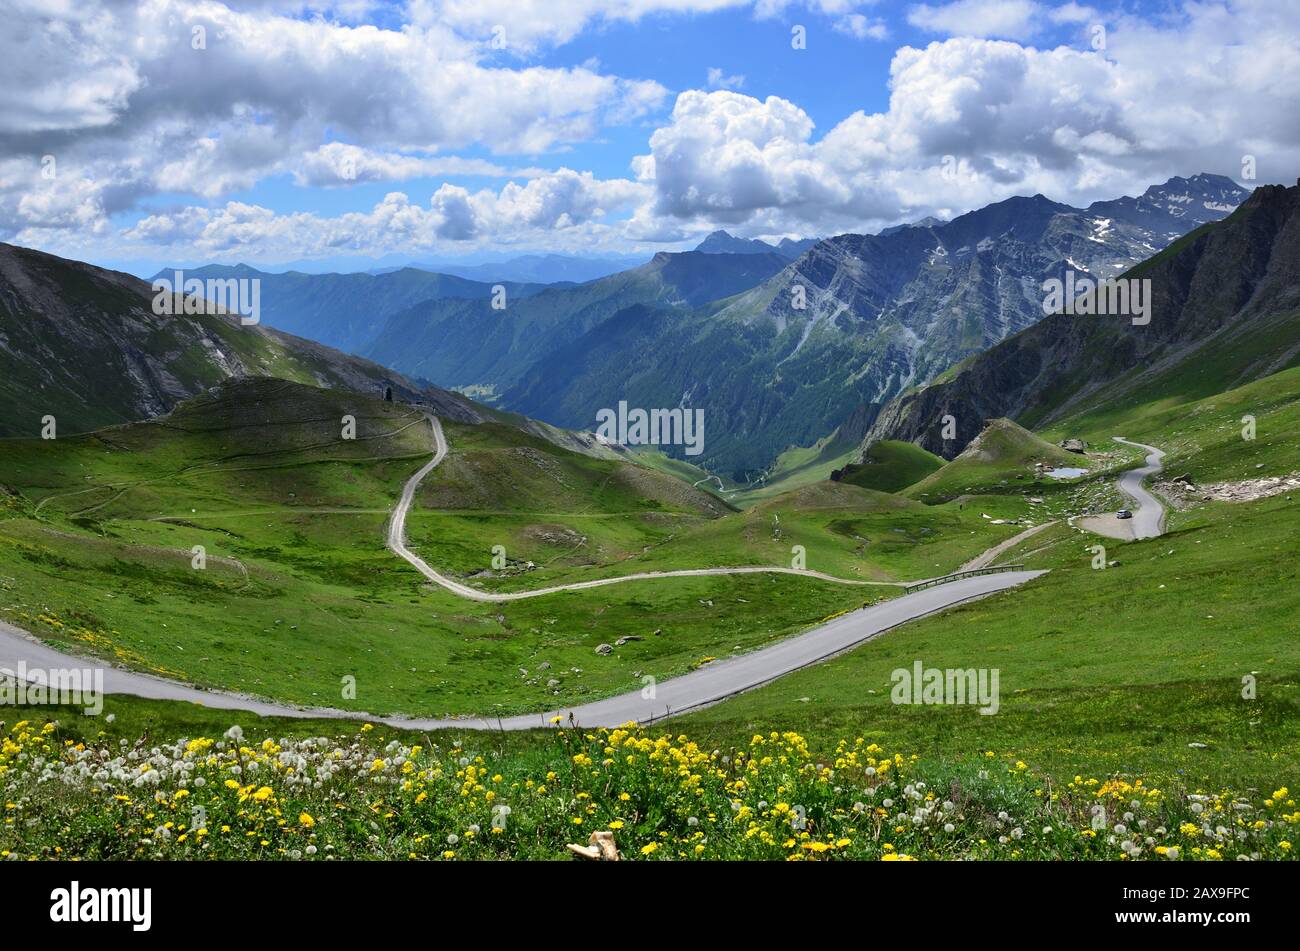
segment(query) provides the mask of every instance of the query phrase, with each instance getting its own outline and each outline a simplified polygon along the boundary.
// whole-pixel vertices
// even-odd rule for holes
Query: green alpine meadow
[[[735,923],[863,912],[919,940],[966,943],[992,933],[1119,932],[1122,941],[1201,928],[1220,944],[1293,923],[1281,870],[1300,850],[1300,18],[1264,0],[1090,4],[1050,0],[751,0],[294,2],[12,0],[0,44],[0,871],[13,922],[86,936],[233,930],[237,941],[422,933],[470,922],[478,942],[605,941],[624,920],[733,935]],[[716,878],[711,863],[744,863],[741,878]]]

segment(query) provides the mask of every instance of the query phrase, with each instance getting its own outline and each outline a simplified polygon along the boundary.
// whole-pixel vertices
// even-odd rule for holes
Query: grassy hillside
[[[1026,587],[913,624],[842,657],[685,719],[684,727],[708,739],[743,735],[786,721],[798,701],[802,728],[813,737],[833,737],[848,729],[924,750],[923,755],[959,759],[978,748],[1013,754],[1055,774],[1059,783],[1075,773],[1145,775],[1166,783],[1196,785],[1229,781],[1242,788],[1295,779],[1300,755],[1300,644],[1290,631],[1299,606],[1297,556],[1300,551],[1300,496],[1284,494],[1249,503],[1204,503],[1170,515],[1168,535],[1140,543],[1115,543],[1058,523],[1006,553],[1003,559],[1052,570]],[[1288,370],[1240,388],[1179,407],[1142,407],[1106,421],[1094,435],[1116,430],[1167,449],[1169,474],[1189,473],[1196,481],[1243,479],[1295,471],[1300,440],[1300,371]],[[934,667],[996,667],[1001,669],[1002,708],[996,716],[981,716],[970,708],[900,707],[889,703],[890,673],[919,659]],[[1089,485],[1057,489],[1060,509],[1077,511]],[[1248,410],[1259,414],[1255,441],[1241,439],[1239,416]],[[1117,566],[1095,571],[1092,546],[1101,543]],[[1244,676],[1257,680],[1257,700],[1242,698]]]
[[[67,440],[68,457],[39,480],[34,462],[6,473],[0,524],[0,607],[4,616],[58,642],[191,680],[339,707],[337,680],[348,672],[360,677],[357,709],[430,713],[533,709],[633,687],[633,671],[669,676],[720,652],[751,649],[861,600],[861,593],[797,578],[700,578],[645,582],[498,606],[458,601],[424,585],[379,545],[387,500],[428,451],[427,435],[391,406],[366,413],[370,462],[311,447],[315,435],[293,436],[295,453],[233,468],[228,433],[203,431],[200,404],[167,435],[163,426],[125,429],[118,447],[96,440]],[[1214,503],[1171,514],[1169,535],[1141,543],[1105,542],[1113,568],[1092,569],[1094,537],[1060,522],[1003,556],[1051,572],[1022,588],[906,626],[845,655],[682,719],[679,726],[706,748],[741,749],[753,735],[798,728],[813,756],[834,756],[839,740],[901,751],[935,782],[967,781],[978,768],[1088,795],[1108,781],[1180,790],[1227,789],[1249,796],[1293,782],[1300,755],[1300,648],[1288,631],[1299,608],[1297,504],[1283,495],[1248,504]],[[443,509],[418,508],[411,521],[426,555],[452,555],[460,538],[483,564],[491,538],[537,556],[533,570],[476,581],[502,587],[586,576],[603,557],[609,566],[670,567],[687,558],[776,560],[803,543],[811,568],[884,577],[919,575],[928,564],[952,566],[1032,520],[1077,509],[1104,481],[1062,485],[1039,506],[1027,503],[1028,487],[1013,479],[991,494],[932,504],[842,484],[821,483],[735,513],[713,514],[709,500],[663,482],[625,482],[606,461],[575,457],[493,425],[449,428],[448,481],[428,487]],[[1291,371],[1176,411],[1137,409],[1121,428],[1130,436],[1168,447],[1177,465],[1209,477],[1249,475],[1272,452],[1284,468],[1300,431],[1300,374]],[[890,702],[891,673],[921,660],[928,667],[1000,669],[1000,710],[988,717],[969,707],[898,706]],[[549,738],[449,732],[519,779],[548,757]],[[109,707],[143,722],[163,733],[212,731],[233,716],[114,697]],[[204,464],[123,491],[95,480],[83,499],[62,493],[105,461],[119,483],[151,474],[143,455]],[[1011,427],[998,427],[985,445],[990,468],[1039,457],[1052,447]],[[513,471],[532,497],[565,507],[576,497],[594,501],[584,512],[537,512],[504,490]],[[196,538],[223,560],[196,582],[184,558]],[[1243,405],[1258,408],[1261,437],[1252,443],[1232,435]],[[253,406],[241,412],[270,454],[288,447],[272,442]],[[645,635],[602,659],[591,649],[627,632]],[[585,525],[589,542],[569,550],[563,531]],[[178,503],[192,509],[151,523],[153,510]],[[276,736],[297,736],[320,727],[274,724]],[[206,454],[174,447],[172,440],[205,440]],[[482,486],[497,486],[495,508],[483,508]],[[1241,696],[1246,676],[1256,679],[1256,699]],[[538,681],[543,659],[557,687]],[[300,483],[285,478],[290,471],[316,474]],[[1071,787],[1077,774],[1099,785]]]
[[[592,829],[612,829],[625,856],[637,858],[1035,858],[1060,859],[1294,857],[1296,764],[1300,762],[1300,645],[1289,631],[1300,608],[1300,503],[1280,495],[1256,502],[1207,504],[1172,514],[1167,536],[1135,544],[1107,542],[1112,568],[1092,568],[1094,538],[1061,522],[1023,542],[1005,558],[1052,570],[1027,586],[901,628],[850,653],[683,718],[662,738],[653,730],[504,734],[448,731],[429,737],[333,722],[268,719],[116,696],[106,702],[114,723],[49,708],[16,711],[33,722],[9,729],[0,787],[22,821],[0,826],[0,850],[24,856],[224,858],[386,855],[438,859],[560,858]],[[701,645],[674,590],[657,588],[626,605],[568,600],[531,620],[551,627],[537,640],[510,604],[503,634],[491,635],[493,615],[460,601],[452,629],[436,595],[377,582],[385,569],[372,561],[372,596],[348,622],[348,651],[382,655],[360,682],[382,677],[400,695],[411,624],[430,675],[473,680],[481,695],[492,695],[501,641],[541,644],[555,658],[566,629],[610,614],[672,617],[663,634]],[[699,550],[786,543],[821,533],[864,540],[883,566],[947,548],[951,559],[974,512],[1012,517],[1030,510],[1014,485],[987,496],[934,505],[829,482],[717,518],[691,511],[680,496],[655,497],[660,512],[689,520]],[[1177,410],[1138,410],[1120,424],[1128,435],[1170,448],[1180,467],[1216,479],[1285,468],[1300,430],[1300,373],[1291,371]],[[927,667],[1000,670],[999,712],[986,717],[970,706],[910,706],[891,703],[892,672],[920,661]],[[163,749],[210,780],[181,797],[169,765],[161,774],[158,800],[79,782],[84,764],[111,765],[123,752],[119,740]],[[20,552],[48,557],[54,540],[30,516],[42,493],[0,493],[0,599],[42,591]],[[755,619],[740,602],[764,598],[762,618],[781,610],[790,587],[727,589],[701,578],[691,596],[713,599],[712,622],[740,643]],[[273,764],[284,750],[311,760],[338,747],[340,767],[320,791],[290,784]],[[77,544],[62,548],[58,576],[75,584],[102,573],[76,526]],[[471,458],[507,453],[508,434],[488,426],[451,436]],[[404,769],[412,763],[377,828],[367,824],[374,775]],[[267,762],[258,784],[230,788],[220,771],[236,750]],[[95,608],[144,592],[157,599],[129,616],[146,617],[171,595],[136,584],[96,588]],[[89,618],[45,614],[64,628],[27,618],[50,639],[76,642]],[[289,632],[269,632],[288,683],[303,671]],[[58,798],[42,794],[32,753],[70,779]],[[566,460],[547,496],[563,502],[565,484],[600,470]],[[1254,443],[1232,436],[1243,405],[1259,408],[1260,436]],[[1098,805],[1110,821],[1143,828],[1145,836],[1097,835],[1091,824]],[[218,654],[172,612],[169,639]],[[1011,430],[994,462],[1042,448]],[[1075,505],[1092,489],[1088,482],[1060,487],[1047,504]],[[198,837],[180,803],[208,809],[210,832]],[[239,642],[263,671],[272,660],[249,636]],[[916,537],[884,556],[885,539],[899,527]],[[690,765],[687,778],[655,767],[655,755]],[[170,836],[154,836],[157,814],[177,812]],[[484,834],[502,802],[512,808],[501,832]],[[209,591],[187,601],[210,625]],[[792,830],[790,802],[802,806],[808,825]],[[396,415],[371,422],[372,433],[402,425]],[[303,585],[292,596],[321,599],[326,588]],[[127,520],[104,520],[114,535],[134,530]],[[611,478],[605,503],[628,501]],[[318,539],[320,515],[297,527]],[[234,721],[245,727],[242,739],[221,738]],[[627,645],[658,651],[666,636]],[[438,653],[445,640],[461,645],[459,657]],[[564,693],[588,677],[567,672]],[[921,792],[919,822],[907,787]],[[265,822],[268,809],[298,821]],[[248,520],[250,534],[272,509]],[[243,583],[228,570],[221,585]]]
[[[1226,392],[1190,401],[1171,396],[1124,413],[1115,410],[1093,411],[1064,421],[1051,429],[1051,435],[1079,433],[1098,444],[1113,434],[1160,446],[1167,452],[1166,467],[1172,476],[1189,475],[1196,481],[1239,480],[1286,474],[1300,470],[1300,368],[1292,368]],[[1254,439],[1244,437],[1245,417],[1254,417]]]
[[[736,504],[743,507],[827,480],[836,469],[846,465],[855,457],[857,449],[855,445],[839,438],[838,431],[810,446],[789,448],[780,453],[770,468],[764,471],[760,481],[727,497]]]
[[[990,421],[975,440],[953,460],[907,488],[905,494],[914,498],[924,498],[928,501],[943,501],[960,495],[1003,491],[1011,483],[1030,484],[1035,481],[1035,463],[1064,467],[1086,467],[1078,455],[1068,452],[1037,436],[1010,420],[998,419]]]
[[[604,567],[630,559],[697,523],[710,521],[731,510],[720,500],[656,469],[567,453],[504,426],[443,425],[451,449],[446,460],[423,481],[407,524],[411,547],[439,568],[469,578],[487,590],[532,588],[579,579],[571,569],[587,567],[594,576],[609,574]],[[493,567],[494,549],[503,549],[504,567]]]
[[[702,469],[685,460],[672,457],[652,446],[642,446],[629,448],[631,455],[639,464],[673,476],[722,499],[729,508],[735,507],[737,497],[740,487],[730,480]]]
[[[661,565],[697,552],[707,561],[741,564],[789,564],[794,546],[802,546],[807,567],[841,577],[880,581],[909,581],[945,573],[1014,533],[1012,525],[993,525],[980,514],[984,511],[1009,520],[1024,516],[1030,508],[1020,499],[989,498],[983,509],[925,505],[893,495],[842,484],[823,482],[765,500],[740,513],[694,526],[672,542],[638,559],[644,565]],[[891,595],[887,588],[874,595]]]
[[[301,703],[379,712],[474,714],[536,710],[629,690],[643,673],[662,678],[690,670],[704,659],[759,647],[893,589],[866,589],[789,576],[702,577],[649,580],[498,605],[466,601],[432,585],[383,547],[385,525],[403,484],[432,454],[430,430],[420,413],[396,404],[278,381],[250,380],[230,383],[158,420],[55,441],[8,440],[0,464],[0,616],[53,643],[188,681]],[[482,587],[516,588],[642,569],[697,567],[716,556],[721,564],[790,563],[793,539],[807,545],[810,568],[910,576],[944,571],[1005,534],[928,513],[897,532],[877,513],[862,528],[841,526],[861,500],[824,512],[782,514],[792,538],[772,538],[769,522],[745,521],[714,498],[655,470],[566,451],[539,437],[498,423],[470,426],[446,423],[453,452],[423,487],[408,523],[411,545],[435,565]],[[632,634],[643,637],[602,658],[594,648]],[[356,417],[357,439],[341,439],[343,416]],[[340,695],[345,676],[358,678],[356,699]],[[505,548],[506,569],[491,567],[495,545]],[[193,568],[193,547],[205,549],[206,568]],[[677,544],[693,531],[708,543]]]
[[[916,483],[944,465],[943,459],[914,444],[895,440],[885,440],[874,444],[865,450],[861,462],[848,465],[843,470],[840,481],[866,488],[887,492],[898,492]]]
[[[1107,544],[1117,567],[1094,571],[1089,546],[1100,540],[1058,525],[1035,537],[1008,559],[1053,570],[1027,587],[909,625],[852,653],[686,718],[682,728],[712,740],[767,730],[789,720],[793,709],[804,732],[825,739],[853,729],[871,740],[918,749],[926,756],[960,759],[979,749],[1015,755],[1055,774],[1059,783],[1076,773],[1138,775],[1199,785],[1228,779],[1242,787],[1295,779],[1300,755],[1300,647],[1289,627],[1300,606],[1295,561],[1300,552],[1300,519],[1292,501],[1271,500],[1235,506],[1219,505],[1178,519],[1168,537],[1129,545]],[[900,707],[890,703],[891,672],[919,660],[931,668],[1000,668],[1002,702],[996,716],[982,716],[972,707]],[[1259,700],[1242,699],[1242,677],[1257,677]]]
[[[740,512],[729,510],[720,501],[658,471],[544,451],[540,444],[521,444],[517,434],[487,426],[447,427],[451,450],[447,461],[427,477],[407,526],[413,548],[431,563],[468,578],[485,591],[523,590],[633,573],[707,567],[752,566],[805,567],[839,577],[885,582],[908,581],[944,573],[1015,532],[1011,525],[991,525],[981,511],[1014,520],[1030,509],[1022,499],[994,499],[981,510],[928,505],[845,484],[819,482],[765,499]],[[504,569],[491,569],[492,547],[503,547],[509,562]],[[859,598],[893,596],[894,588],[858,590]]]

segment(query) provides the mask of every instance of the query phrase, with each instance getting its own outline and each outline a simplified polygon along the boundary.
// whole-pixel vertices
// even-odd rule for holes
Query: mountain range
[[[622,255],[610,257],[584,257],[551,253],[522,255],[502,261],[471,264],[443,263],[414,264],[413,267],[472,280],[493,283],[505,281],[542,284],[581,283],[605,277],[645,263],[645,255]]]
[[[1150,322],[1136,325],[1128,317],[1055,314],[965,362],[933,384],[901,395],[884,408],[863,440],[866,447],[883,440],[906,440],[947,458],[957,456],[990,418],[1009,417],[1036,429],[1081,415],[1098,416],[1158,399],[1168,403],[1191,401],[1224,391],[1295,365],[1300,356],[1300,184],[1293,187],[1261,186],[1226,220],[1200,227],[1126,273],[1124,279],[1149,280],[1152,294]],[[945,440],[942,419],[950,414],[955,420],[955,437]]]
[[[149,284],[133,276],[7,244],[0,246],[0,436],[34,436],[41,433],[45,415],[53,416],[60,435],[164,415],[181,402],[227,380],[246,377],[268,377],[424,404],[454,420],[477,421],[483,410],[464,397],[428,386],[374,363],[268,327],[242,324],[237,317],[220,313],[158,315],[153,312],[154,291]]]
[[[420,405],[444,419],[471,424],[495,422],[593,458],[628,458],[625,448],[603,445],[590,433],[575,432],[478,403],[462,394],[436,387],[370,361],[260,324],[244,325],[237,316],[217,312],[159,315],[152,310],[156,294],[151,285],[131,275],[0,242],[0,438],[39,436],[45,415],[54,416],[58,436],[164,416],[181,403],[230,381],[267,378]]]
[[[694,250],[711,254],[764,254],[775,253],[789,260],[794,260],[817,243],[818,239],[814,238],[796,240],[783,237],[776,245],[757,239],[746,239],[737,237],[724,230],[718,230],[709,234]]]
[[[1098,278],[1111,278],[1166,246],[1174,236],[1225,216],[1248,193],[1222,176],[1199,175],[1154,186],[1141,195],[1075,208],[1039,196],[1010,198],[943,223],[924,222],[876,235],[843,235],[826,239],[749,290],[690,309],[669,310],[646,302],[568,335],[561,349],[534,344],[535,364],[515,382],[500,389],[500,405],[570,428],[589,428],[597,408],[615,406],[620,398],[642,407],[702,406],[711,420],[702,465],[748,479],[788,448],[808,446],[850,421],[835,442],[850,446],[864,435],[882,406],[903,390],[929,382],[951,366],[1040,321],[1044,315],[1042,282],[1074,272]],[[430,378],[460,386],[470,380],[445,381],[431,369]],[[717,261],[750,255],[714,254]]]
[[[261,286],[261,319],[266,325],[343,350],[358,353],[378,335],[388,317],[418,302],[434,298],[487,300],[492,297],[494,284],[408,267],[376,274],[360,273],[311,274],[298,271],[275,273],[241,265],[210,265],[181,271],[185,279],[258,279]],[[506,282],[502,285],[509,297],[524,297],[540,292],[545,284]],[[154,278],[172,279],[176,271],[163,269]]]
[[[516,300],[508,296],[504,309],[495,309],[487,299],[439,299],[424,301],[392,316],[376,339],[361,353],[379,362],[477,395],[496,396],[518,384],[527,372],[552,366],[551,357],[628,307],[649,307],[682,314],[714,300],[752,287],[780,271],[788,262],[774,253],[737,255],[695,252],[660,252],[642,266],[572,287],[550,287]],[[597,406],[569,418],[582,421],[568,428],[590,429]],[[526,400],[501,400],[502,406],[521,412]]]
[[[570,430],[591,430],[598,411],[625,402],[642,408],[702,407],[708,420],[704,454],[690,461],[747,481],[792,446],[845,451],[866,438],[907,439],[949,456],[961,447],[934,446],[917,396],[929,382],[1043,320],[1043,281],[1075,273],[1102,279],[1121,275],[1187,232],[1225,217],[1248,193],[1227,178],[1205,174],[1170,180],[1141,194],[1076,208],[1039,196],[1010,198],[943,223],[932,218],[881,232],[775,246],[716,231],[694,251],[658,254],[638,267],[577,284],[504,283],[495,301],[493,284],[409,268],[378,274],[272,274],[244,266],[187,269],[185,277],[259,279],[264,327],[244,328],[222,316],[161,320],[149,312],[149,286],[129,276],[5,246],[0,275],[0,352],[11,364],[5,398],[43,391],[74,406],[75,425],[93,426],[166,411],[168,406],[225,376],[258,373],[365,390],[391,386],[403,393],[438,393],[425,381],[491,402],[494,407]],[[983,408],[972,394],[972,415],[1010,415],[1030,407]],[[108,374],[72,375],[85,360],[114,369]],[[42,315],[30,340],[21,340],[19,326]]]

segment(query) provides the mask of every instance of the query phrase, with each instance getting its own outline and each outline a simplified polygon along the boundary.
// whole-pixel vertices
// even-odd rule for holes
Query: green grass
[[[687,461],[673,457],[651,446],[640,446],[630,448],[631,457],[639,464],[674,477],[723,499],[728,507],[733,507],[731,500],[741,487],[728,477],[707,471]]]
[[[1073,784],[1076,775],[1103,783],[1113,777],[1173,791],[1229,789],[1242,796],[1265,796],[1281,785],[1295,786],[1300,755],[1300,645],[1290,628],[1300,609],[1300,514],[1292,501],[1282,496],[1249,504],[1211,504],[1171,515],[1169,535],[1143,543],[1106,543],[1115,567],[1094,571],[1090,546],[1103,541],[1059,523],[1022,543],[1005,558],[1052,570],[1027,586],[902,627],[857,650],[674,722],[705,749],[742,749],[752,735],[795,728],[814,756],[835,760],[838,741],[851,736],[920,757],[912,768],[938,788],[973,784],[977,768],[1014,778],[1023,760],[1029,785],[1074,794],[1099,787]],[[112,696],[105,707],[119,716],[112,726],[69,713],[58,717],[72,737],[94,739],[103,728],[107,739],[215,735],[232,721],[273,736],[344,735],[351,725],[261,718]],[[1074,505],[1100,482],[1062,487],[1042,505],[1027,510],[1020,486],[1004,486],[995,494],[931,506],[842,485],[791,495],[806,506],[780,515],[787,531],[824,529],[841,515],[814,503],[839,503],[838,492],[870,498],[858,517],[887,520],[1000,516]],[[890,702],[891,673],[920,660],[928,667],[999,668],[1000,712],[984,717],[973,707],[899,706]],[[1229,438],[1212,439],[1243,403],[1287,392],[1290,375],[1252,391],[1220,396],[1221,418],[1204,407],[1174,423],[1174,432],[1187,434],[1188,465],[1207,452],[1215,471],[1252,471],[1259,445]],[[534,733],[504,735],[449,731],[432,736],[435,744],[461,743],[512,778],[554,773],[554,739]],[[698,524],[700,532],[733,523],[770,533],[769,513],[762,507]],[[1098,857],[1038,841],[1021,853],[1049,857]],[[1259,417],[1274,433],[1292,410],[1281,398]],[[631,624],[663,609],[660,588],[626,617]],[[552,615],[553,628],[582,621],[574,599]],[[450,827],[403,815],[401,829],[445,832]],[[55,813],[40,826],[50,837],[67,824],[66,813]],[[1171,434],[1130,428],[1127,434],[1162,445]],[[956,853],[908,844],[924,855],[990,857],[994,853]],[[629,650],[662,650],[664,635],[626,645]],[[483,657],[453,669],[457,679],[484,670]],[[557,838],[539,852],[504,851],[492,855],[553,856]],[[1242,698],[1242,677],[1256,678],[1256,700]],[[587,678],[596,658],[589,658],[583,675],[567,675],[565,690]],[[635,829],[619,841],[636,847],[650,840]],[[610,609],[592,606],[586,622],[597,626]],[[741,613],[728,637],[748,636]],[[27,522],[20,516],[0,523],[8,531]],[[381,728],[377,738],[412,739]],[[764,617],[783,600],[778,596],[765,602]],[[610,821],[615,812],[596,812],[597,824]],[[390,631],[384,649],[403,643]],[[995,795],[1005,797],[1022,787],[1001,787]],[[745,600],[764,598],[757,583]],[[724,857],[748,855],[727,845]],[[476,850],[461,857],[490,857]]]
[[[1016,519],[1031,509],[1023,500],[997,497],[933,507],[911,500],[842,483],[823,482],[762,501],[745,510],[715,517],[643,506],[567,513],[553,505],[538,503],[542,511],[458,512],[440,509],[439,473],[431,473],[430,506],[409,520],[412,545],[428,562],[469,578],[485,591],[515,591],[643,572],[734,566],[804,567],[843,578],[877,582],[911,581],[947,572],[1017,531],[1011,524],[993,525],[992,518]],[[504,570],[491,570],[492,546],[502,547],[511,561]],[[859,597],[892,596],[894,588],[850,589]],[[487,485],[496,476],[482,463],[472,470]],[[448,473],[458,472],[454,454]]]
[[[531,711],[602,696],[637,686],[636,672],[665,677],[690,670],[703,657],[759,647],[863,601],[864,592],[795,577],[671,578],[496,606],[466,601],[423,584],[421,578],[381,547],[384,516],[305,516],[203,521],[202,529],[158,524],[147,533],[111,522],[112,530],[132,540],[130,551],[104,553],[75,535],[18,520],[0,522],[0,615],[58,646],[96,654],[203,686],[233,689],[296,703],[382,712],[458,714]],[[189,542],[208,543],[209,570],[193,571],[187,556]],[[595,646],[631,633],[645,637],[604,658],[594,654]],[[237,558],[250,572],[252,588],[214,558]],[[357,698],[345,701],[339,689],[343,676],[357,677]],[[154,546],[155,533],[171,544]],[[758,610],[771,599],[776,610]],[[154,555],[163,546],[175,554]]]
[[[835,433],[808,447],[796,447],[785,450],[777,457],[762,483],[728,496],[733,503],[744,507],[827,480],[833,471],[850,463],[857,456],[857,445],[848,445]]]
[[[207,683],[336,707],[339,676],[359,676],[358,710],[446,713],[534,710],[633,688],[637,672],[671,677],[710,655],[753,649],[890,589],[842,588],[798,578],[757,576],[642,582],[497,606],[460,601],[429,587],[381,547],[386,505],[427,450],[413,430],[394,436],[396,459],[344,462],[324,448],[318,461],[227,472],[190,466],[191,456],[161,438],[136,454],[87,443],[33,480],[36,447],[22,446],[0,510],[0,603],[6,616],[50,638]],[[754,733],[797,728],[825,756],[847,735],[916,753],[938,769],[960,770],[976,753],[1026,761],[1057,785],[1078,775],[1141,777],[1177,788],[1258,789],[1294,781],[1300,754],[1300,644],[1290,631],[1299,608],[1300,513],[1282,496],[1249,504],[1211,504],[1171,515],[1169,535],[1142,543],[1111,543],[1058,523],[1003,556],[1051,572],[1024,587],[902,627],[848,654],[681,719],[681,727],[707,745],[737,745]],[[617,473],[617,463],[549,454],[501,429],[452,427],[447,481],[431,483],[424,513],[412,517],[412,542],[450,571],[482,570],[496,540],[535,568],[479,581],[501,587],[701,563],[776,563],[804,544],[809,568],[865,577],[918,577],[948,569],[1033,521],[1112,504],[1109,473],[1133,463],[1137,454],[1108,442],[1109,429],[1168,448],[1176,466],[1198,474],[1256,475],[1257,459],[1289,463],[1300,420],[1300,377],[1291,370],[1236,391],[1177,407],[1139,408],[1090,432],[1089,478],[1069,485],[1015,478],[1015,469],[1054,452],[1043,440],[1001,430],[987,460],[972,459],[930,495],[907,498],[828,481],[720,516],[680,486]],[[992,717],[967,707],[897,706],[890,702],[891,673],[920,659],[929,668],[999,668],[1002,709]],[[232,719],[180,704],[146,709],[156,733]],[[196,538],[245,566],[248,578],[225,562],[196,582],[183,557]],[[177,464],[170,476],[127,491],[101,489],[97,453],[118,481],[158,474],[142,453]],[[154,506],[199,498],[205,507],[176,521],[148,521]],[[524,736],[495,739],[503,756],[533,758],[542,741]],[[1260,437],[1244,442],[1234,427],[1245,407],[1256,409]],[[313,492],[285,499],[293,468],[312,473]],[[645,637],[598,658],[592,648],[626,633]],[[1118,566],[1093,571],[1091,546],[1101,542]],[[86,499],[61,495],[87,473],[95,477]],[[500,479],[512,471],[528,489],[512,496]],[[1242,699],[1242,677],[1256,677],[1258,698]],[[45,497],[47,524],[31,519],[34,504]],[[320,511],[340,499],[355,512]]]
[[[1291,368],[1224,393],[1187,401],[1172,397],[1122,412],[1116,410],[1100,411],[1072,418],[1052,427],[1052,435],[1078,432],[1098,442],[1108,441],[1112,434],[1159,446],[1168,453],[1165,463],[1169,476],[1189,475],[1196,481],[1227,481],[1258,478],[1265,475],[1283,475],[1300,470],[1300,368]],[[1255,439],[1243,438],[1243,416],[1255,416]]]
[[[156,422],[54,441],[11,441],[0,463],[0,616],[55,644],[207,687],[232,689],[296,703],[378,713],[483,714],[535,711],[631,690],[645,673],[662,679],[692,669],[702,658],[752,650],[895,589],[854,587],[780,575],[660,579],[495,605],[467,601],[434,586],[383,547],[385,523],[404,482],[431,455],[431,433],[418,415],[401,406],[279,382],[235,383]],[[824,510],[800,498],[760,516],[731,512],[716,499],[660,472],[567,451],[512,427],[495,423],[474,427],[446,424],[453,452],[422,487],[409,528],[411,544],[436,566],[487,586],[518,589],[612,573],[720,564],[790,563],[792,544],[806,544],[809,567],[853,576],[930,576],[1005,536],[1006,530],[915,505],[898,525],[867,491],[842,486],[847,496]],[[491,579],[470,577],[491,568],[492,547],[503,546],[510,566]],[[643,637],[602,658],[594,649],[631,633]],[[339,441],[341,416],[357,417],[358,439]],[[344,676],[358,679],[355,700],[340,695]],[[207,569],[192,568],[194,546],[206,550]],[[770,531],[773,514],[785,520],[784,536]]]
[[[992,420],[959,456],[907,488],[904,494],[913,498],[923,498],[927,501],[945,501],[962,495],[1006,492],[1010,486],[1037,483],[1044,485],[1055,480],[1035,477],[1035,463],[1064,467],[1088,467],[1078,456],[1048,442],[1009,420]]]
[[[1140,543],[1119,544],[1058,524],[1023,542],[1003,558],[1052,571],[1024,587],[907,626],[842,657],[684,719],[685,727],[709,740],[763,730],[798,711],[800,726],[812,737],[829,737],[849,728],[919,749],[924,756],[957,759],[980,747],[1021,756],[1055,775],[1133,773],[1187,785],[1230,781],[1244,788],[1294,776],[1300,757],[1300,644],[1292,630],[1299,608],[1297,557],[1300,553],[1300,504],[1285,495],[1250,503],[1213,503],[1170,514],[1168,535]],[[1084,435],[1101,444],[1114,431],[1169,449],[1170,473],[1191,472],[1196,479],[1253,477],[1290,471],[1296,462],[1295,437],[1300,431],[1300,375],[1293,369],[1215,397],[1176,407],[1142,407],[1088,430],[1068,424],[1050,435]],[[890,673],[919,659],[932,668],[1000,668],[1003,706],[997,716],[981,716],[973,708],[897,707],[889,701]],[[1081,509],[1103,484],[1095,478],[1047,493],[1041,511],[1058,516]],[[1250,409],[1258,415],[1259,438],[1242,440],[1239,418]],[[1090,466],[1100,472],[1137,461],[1125,449]],[[1102,543],[1117,567],[1093,571],[1091,545]],[[1242,699],[1242,677],[1257,678],[1258,699]],[[1000,488],[1012,497],[1025,490],[1012,484]]]
[[[959,765],[929,763],[856,737],[844,737],[829,758],[819,757],[795,731],[757,735],[734,747],[708,750],[686,736],[625,730],[555,731],[536,737],[526,751],[502,753],[492,733],[445,744],[442,738],[388,739],[365,728],[350,737],[311,738],[240,730],[115,741],[107,731],[76,741],[82,731],[39,719],[10,726],[0,745],[0,858],[10,860],[280,860],[385,859],[445,861],[571,858],[568,844],[583,845],[600,829],[623,858],[635,860],[856,860],[1047,859],[1058,860],[1290,858],[1299,813],[1288,790],[1218,791],[1197,797],[1160,791],[1143,782],[1080,780],[1054,785],[1022,763],[990,754]]]
[[[701,551],[707,560],[759,564],[788,564],[795,546],[802,547],[807,567],[842,577],[881,581],[909,581],[944,573],[1015,533],[1013,524],[993,525],[984,513],[1009,520],[1026,514],[1029,507],[1020,499],[990,498],[981,510],[972,505],[927,506],[898,496],[839,483],[824,482],[759,503],[747,511],[697,526],[670,545],[649,554],[645,563],[666,563],[668,557],[680,559],[685,552]]]
[[[846,465],[840,481],[866,488],[886,492],[898,492],[914,484],[940,468],[946,463],[943,459],[912,443],[894,440],[886,440],[875,443],[866,450],[862,462]]]
[[[1300,608],[1300,513],[1293,502],[1277,499],[1241,505],[1218,504],[1178,518],[1167,537],[1108,548],[1118,567],[1093,571],[1089,546],[1101,541],[1060,524],[1029,540],[1008,559],[1053,570],[1026,586],[907,626],[861,649],[685,719],[682,728],[708,738],[758,732],[797,715],[801,730],[821,738],[851,729],[937,757],[959,758],[975,748],[1014,754],[1058,775],[1132,773],[1198,783],[1229,777],[1246,785],[1267,784],[1284,769],[1292,780],[1300,757],[1300,644],[1291,628]],[[974,708],[900,707],[890,702],[891,672],[918,661],[937,668],[999,668],[1002,699],[1000,713],[983,717]],[[1257,677],[1259,700],[1242,700],[1242,677]]]

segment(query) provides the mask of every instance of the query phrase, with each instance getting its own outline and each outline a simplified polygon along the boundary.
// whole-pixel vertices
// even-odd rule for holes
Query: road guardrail
[[[993,566],[956,572],[951,574],[930,579],[910,585],[904,587],[904,591],[909,594],[917,591],[969,577],[1018,570],[1024,570],[1025,566],[1021,564]]]

